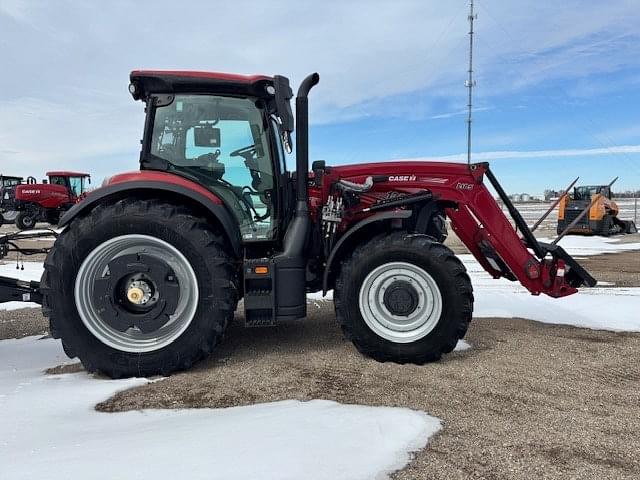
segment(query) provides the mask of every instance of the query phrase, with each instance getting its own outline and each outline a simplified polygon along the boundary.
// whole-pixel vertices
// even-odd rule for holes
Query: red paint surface
[[[68,171],[50,171],[45,174],[48,176],[57,176],[76,177],[87,177],[91,175],[87,173]]]
[[[189,71],[177,71],[169,70],[165,71],[161,70],[135,70],[131,72],[131,76],[170,76],[185,77],[209,79],[250,84],[262,80],[272,80],[272,77],[261,75],[245,75],[217,72]]]
[[[513,226],[483,182],[483,178],[486,168],[479,163],[473,171],[465,164],[437,162],[388,162],[328,167],[321,188],[310,189],[310,204],[312,211],[327,200],[330,186],[335,180],[342,179],[363,184],[368,176],[383,175],[396,176],[397,180],[374,184],[371,191],[360,195],[361,201],[343,221],[339,228],[344,231],[352,224],[374,213],[359,212],[383,197],[389,192],[416,193],[426,189],[430,190],[436,199],[456,202],[459,207],[445,209],[453,230],[487,272],[495,278],[503,276],[501,272],[494,269],[486,259],[479,246],[480,241],[489,244],[509,268],[521,284],[535,295],[542,293],[555,297],[570,295],[578,290],[565,283],[564,278],[555,276],[555,270],[559,263],[549,263],[541,261],[525,246]],[[526,276],[526,267],[529,262],[535,262],[540,268],[541,278],[531,279]]]
[[[186,188],[202,195],[208,198],[213,202],[221,205],[222,201],[214,194],[209,190],[199,184],[180,176],[164,172],[148,170],[128,172],[113,176],[107,180],[106,185],[112,185],[135,181],[157,182],[159,184],[170,184]]]

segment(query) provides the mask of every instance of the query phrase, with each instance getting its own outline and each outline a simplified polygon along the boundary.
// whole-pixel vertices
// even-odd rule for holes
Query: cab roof
[[[50,171],[45,174],[48,176],[53,176],[74,177],[88,177],[91,175],[87,173],[86,173],[70,171]]]
[[[273,84],[273,77],[262,75],[243,75],[217,72],[158,70],[133,70],[130,75],[131,86],[130,91],[135,100],[144,99],[151,94],[194,93],[222,93],[248,95],[261,97],[268,95],[266,87]]]

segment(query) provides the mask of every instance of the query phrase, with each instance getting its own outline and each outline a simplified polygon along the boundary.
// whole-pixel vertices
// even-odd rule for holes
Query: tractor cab
[[[590,201],[594,195],[600,194],[604,196],[609,199],[611,199],[612,195],[610,187],[606,185],[601,185],[597,186],[583,186],[575,187],[574,192],[573,199],[577,201],[583,200]]]
[[[47,173],[49,185],[58,185],[66,188],[70,198],[76,199],[82,196],[87,191],[89,183],[91,183],[90,174],[77,172],[63,171],[52,171]]]
[[[23,182],[23,177],[14,176],[10,176],[0,175],[0,188],[5,187],[11,187],[19,184]]]
[[[290,133],[294,126],[288,101],[292,94],[287,78],[278,77],[206,74],[198,72],[159,72],[137,71],[132,73],[130,91],[135,99],[143,99],[147,104],[147,120],[142,143],[141,170],[161,170],[184,177],[206,187],[221,199],[239,226],[242,241],[246,243],[276,240],[279,233],[283,231],[284,213],[291,197],[286,187],[288,180],[285,159],[285,149],[290,150]]]

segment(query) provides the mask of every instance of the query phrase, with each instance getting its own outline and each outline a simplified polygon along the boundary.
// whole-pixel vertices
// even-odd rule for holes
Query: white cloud
[[[441,111],[456,112],[463,97],[467,49],[466,0],[451,2],[404,0],[390,3],[366,0],[311,2],[286,1],[184,2],[132,2],[118,1],[97,3],[73,0],[59,2],[3,0],[0,12],[0,42],[4,71],[0,79],[0,162],[2,169],[37,169],[54,161],[77,167],[93,159],[123,154],[120,163],[95,165],[106,173],[134,167],[142,121],[140,104],[134,105],[126,91],[129,71],[135,68],[193,69],[289,75],[295,85],[309,72],[320,71],[321,85],[311,96],[312,122],[332,123],[374,116],[416,119],[442,116]],[[633,64],[640,53],[637,26],[640,21],[640,10],[634,2],[625,0],[586,4],[578,0],[549,4],[528,0],[521,2],[498,0],[479,5],[477,64],[480,99],[500,95],[554,78],[583,78],[593,73],[614,71]]]
[[[640,145],[623,145],[606,148],[572,149],[549,150],[527,151],[501,151],[479,152],[472,154],[472,160],[475,162],[487,161],[501,159],[527,159],[557,157],[576,157],[606,155],[617,155],[636,154],[640,153]],[[432,161],[463,162],[467,161],[467,153],[460,153],[449,155],[425,158],[394,159],[394,161]]]

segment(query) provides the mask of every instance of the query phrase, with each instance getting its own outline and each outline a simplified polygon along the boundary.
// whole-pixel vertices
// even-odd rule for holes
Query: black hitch
[[[0,276],[0,303],[12,301],[31,302],[42,304],[42,295],[40,292],[40,282],[34,281],[24,281],[12,278]]]

